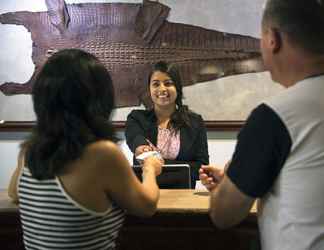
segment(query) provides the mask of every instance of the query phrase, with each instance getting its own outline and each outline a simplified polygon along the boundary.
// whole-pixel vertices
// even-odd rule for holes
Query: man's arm
[[[212,193],[210,203],[210,214],[213,221],[219,228],[225,228],[238,223],[244,219],[248,214],[256,198],[262,197],[267,194],[272,187],[284,164],[289,154],[291,146],[291,139],[288,131],[285,125],[280,118],[271,108],[264,104],[260,104],[252,113],[247,120],[246,124],[239,133],[237,144],[231,161],[226,168],[225,173],[212,166],[203,166],[200,172],[200,178],[202,182]]]
[[[209,214],[214,224],[219,228],[224,229],[240,223],[243,219],[247,217],[254,202],[255,198],[250,197],[240,191],[235,185],[228,177],[225,173],[224,178],[217,187],[212,191],[210,199],[210,210]]]

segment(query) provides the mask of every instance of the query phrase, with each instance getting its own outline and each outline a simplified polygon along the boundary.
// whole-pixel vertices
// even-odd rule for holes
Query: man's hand
[[[202,184],[210,191],[211,191],[216,188],[223,178],[225,173],[223,168],[211,165],[202,165],[200,169],[199,170],[199,179],[200,179]]]

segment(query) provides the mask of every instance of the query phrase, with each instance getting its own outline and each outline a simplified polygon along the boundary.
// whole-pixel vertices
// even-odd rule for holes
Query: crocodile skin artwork
[[[33,43],[32,48],[32,58],[35,68],[33,75],[26,83],[16,83],[12,82],[0,83],[0,90],[6,95],[30,94],[35,77],[46,60],[49,51],[58,50],[65,48],[79,48],[94,54],[98,57],[110,72],[114,84],[116,99],[116,107],[136,106],[143,102],[146,106],[150,103],[147,93],[147,84],[148,76],[153,64],[161,60],[177,64],[185,86],[216,79],[230,75],[264,71],[259,46],[259,39],[242,35],[226,33],[195,26],[167,21],[170,8],[160,3],[146,0],[141,3],[90,3],[66,4],[64,0],[45,0],[49,11],[37,12],[22,11],[5,13],[0,15],[0,23],[22,25],[30,31]]]

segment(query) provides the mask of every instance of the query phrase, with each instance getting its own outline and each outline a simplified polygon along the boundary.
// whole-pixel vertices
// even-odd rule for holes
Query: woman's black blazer
[[[194,188],[195,181],[199,179],[199,175],[198,171],[201,165],[209,164],[209,159],[207,137],[206,129],[202,117],[195,113],[190,112],[189,116],[191,127],[182,127],[180,130],[180,149],[177,158],[173,161],[166,161],[166,164],[177,163],[188,163],[191,168],[192,183]],[[157,143],[157,133],[158,135],[157,119],[153,110],[134,110],[128,115],[127,119],[125,133],[127,145],[134,154],[136,148],[141,145],[147,145],[146,139],[150,140],[155,146]],[[134,164],[138,164],[138,162],[134,159]]]

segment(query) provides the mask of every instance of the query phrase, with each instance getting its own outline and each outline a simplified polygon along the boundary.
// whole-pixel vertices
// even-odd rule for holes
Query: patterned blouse
[[[180,131],[176,132],[176,133],[172,130],[165,128],[158,127],[157,147],[162,155],[163,158],[166,159],[172,160],[176,159],[180,150]]]

